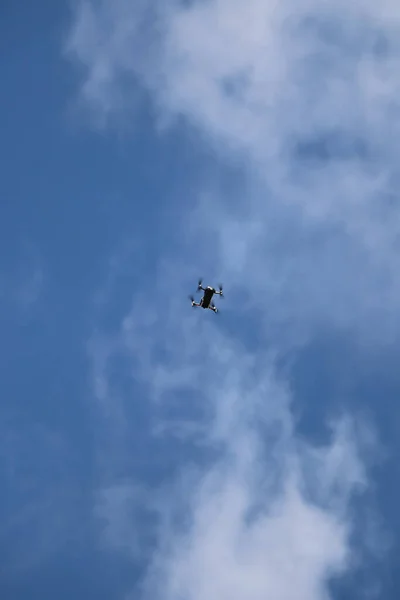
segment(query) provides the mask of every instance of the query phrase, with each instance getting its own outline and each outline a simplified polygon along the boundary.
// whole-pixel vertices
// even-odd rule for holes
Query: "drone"
[[[213,303],[212,300],[214,294],[217,294],[223,297],[222,285],[219,285],[219,292],[211,286],[207,286],[205,289],[202,285],[202,280],[200,279],[198,283],[197,291],[202,291],[204,292],[203,296],[198,303],[194,300],[193,296],[188,297],[191,299],[192,307],[201,307],[205,309],[209,309],[214,311],[217,314],[218,310]]]

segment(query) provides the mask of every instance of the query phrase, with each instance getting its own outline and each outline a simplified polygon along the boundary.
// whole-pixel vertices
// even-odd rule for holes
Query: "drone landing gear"
[[[201,305],[201,303],[199,303],[195,302],[195,301],[193,297],[194,296],[190,296],[189,298],[191,302],[192,307],[200,307]]]

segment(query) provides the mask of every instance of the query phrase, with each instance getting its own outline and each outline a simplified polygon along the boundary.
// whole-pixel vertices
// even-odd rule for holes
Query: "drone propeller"
[[[219,284],[220,297],[221,295],[222,299],[224,297],[223,294],[223,288],[222,284]]]
[[[189,296],[188,297],[191,302],[192,302],[196,301],[195,300],[193,296],[191,295]]]
[[[200,278],[198,282],[198,288],[196,289],[200,290],[202,285],[202,278]]]

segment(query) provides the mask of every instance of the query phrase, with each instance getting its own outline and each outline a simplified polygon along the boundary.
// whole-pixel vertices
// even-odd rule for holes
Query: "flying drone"
[[[219,292],[211,286],[203,287],[201,278],[198,283],[197,291],[202,291],[204,292],[203,296],[197,304],[192,296],[190,296],[191,304],[192,302],[192,307],[201,307],[205,309],[209,309],[214,311],[215,313],[219,312],[212,301],[214,294],[221,295],[219,296],[223,297],[222,285],[219,285]]]

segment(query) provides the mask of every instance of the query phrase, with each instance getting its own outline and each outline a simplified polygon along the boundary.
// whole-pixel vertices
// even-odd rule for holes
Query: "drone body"
[[[205,309],[209,309],[214,311],[217,314],[218,310],[215,306],[212,301],[214,294],[217,294],[223,297],[222,286],[219,286],[219,291],[215,290],[212,286],[207,286],[205,289],[202,285],[202,281],[199,279],[197,291],[202,291],[204,292],[203,296],[197,304],[192,296],[190,298],[193,307],[201,307]]]

